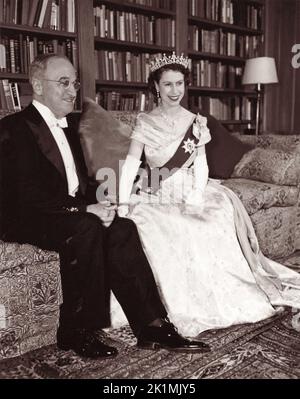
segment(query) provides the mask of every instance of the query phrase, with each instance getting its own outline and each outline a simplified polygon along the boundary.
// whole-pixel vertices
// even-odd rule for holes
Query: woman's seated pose
[[[119,196],[119,215],[128,217],[136,223],[144,248],[171,319],[177,325],[180,332],[193,337],[208,329],[222,328],[241,323],[256,322],[274,315],[285,306],[300,308],[300,275],[277,263],[264,257],[260,250],[250,219],[241,202],[235,194],[216,180],[208,179],[208,168],[206,159],[205,144],[212,140],[205,117],[188,111],[180,105],[188,79],[188,59],[174,55],[155,60],[151,65],[149,84],[158,101],[158,106],[151,112],[138,115],[128,155],[122,167]],[[133,184],[140,166],[143,150],[147,161],[148,178],[139,180],[140,191],[131,195]],[[113,319],[118,317],[116,309],[112,313]]]

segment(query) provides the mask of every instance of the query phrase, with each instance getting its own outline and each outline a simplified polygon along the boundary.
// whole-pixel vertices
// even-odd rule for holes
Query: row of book
[[[96,79],[104,81],[133,82],[142,83],[146,83],[150,72],[150,62],[155,57],[161,57],[161,54],[151,55],[147,53],[135,54],[128,52],[123,52],[100,50],[95,52],[95,63]],[[200,87],[225,88],[236,88],[241,86],[242,67],[230,65],[219,62],[212,62],[208,60],[192,60],[191,66],[192,78],[192,85]]]
[[[53,53],[62,54],[66,55],[75,66],[78,65],[78,57],[77,44],[75,40],[67,39],[57,39],[47,40],[27,35],[20,34],[13,36],[2,36],[0,39],[0,71],[4,72],[28,74],[30,64],[36,56],[40,54]]]
[[[239,96],[226,97],[222,98],[217,98],[201,96],[202,97],[190,97],[190,106],[198,107],[198,108],[203,110],[214,116],[216,118],[222,121],[230,120],[235,121],[245,120],[246,121],[254,120],[255,116],[256,106],[254,101],[250,98]]]
[[[0,22],[10,24],[25,25],[47,29],[71,32],[75,32],[75,0],[0,0]]]
[[[172,10],[174,5],[174,0],[127,0],[127,2],[145,6],[167,10]]]
[[[230,32],[225,32],[221,29],[209,30],[202,29],[196,26],[189,26],[189,48],[193,50],[215,54],[243,57],[249,58],[258,56],[262,38],[258,36],[241,35]]]
[[[32,98],[32,92],[31,87],[29,83],[21,82],[22,83],[11,82],[7,79],[2,79],[0,82],[0,109],[6,111],[14,112],[19,111],[30,103]]]
[[[151,55],[148,53],[135,54],[130,52],[123,52],[100,50],[95,52],[95,61],[96,79],[103,80],[108,80],[124,82],[147,82],[150,71],[150,61],[155,57],[162,57],[162,54]]]
[[[261,29],[262,21],[262,8],[260,5],[248,4],[243,1],[229,0],[189,0],[189,11],[190,15],[219,22],[245,26],[252,29]]]
[[[241,67],[225,64],[225,65],[220,62],[211,62],[207,60],[194,60],[192,63],[192,85],[199,87],[220,88],[224,88],[233,89],[241,87],[242,69]]]
[[[137,43],[154,44],[164,46],[175,47],[175,20],[170,18],[159,18],[149,15],[138,14],[109,9],[104,5],[94,8],[94,36],[102,38],[106,38],[124,41],[128,41]]]
[[[153,97],[151,94],[143,92],[121,91],[99,91],[96,95],[96,102],[104,108],[108,110],[127,111],[149,111],[153,109],[154,105]]]

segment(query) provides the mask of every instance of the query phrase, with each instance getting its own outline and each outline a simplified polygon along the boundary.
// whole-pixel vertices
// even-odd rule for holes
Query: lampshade
[[[247,60],[245,66],[244,72],[242,80],[242,84],[260,84],[277,83],[278,79],[275,62],[274,58],[270,57],[258,57],[256,58],[252,58]]]

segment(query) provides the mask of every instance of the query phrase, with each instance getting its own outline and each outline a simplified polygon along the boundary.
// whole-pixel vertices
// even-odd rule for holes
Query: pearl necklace
[[[173,120],[169,119],[169,118],[163,111],[161,106],[157,107],[159,108],[159,112],[161,116],[168,125],[173,129],[174,129],[176,120],[178,119],[178,117]]]

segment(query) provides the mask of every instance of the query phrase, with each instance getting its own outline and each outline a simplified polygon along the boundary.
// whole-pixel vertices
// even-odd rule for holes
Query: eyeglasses
[[[79,81],[80,80],[76,80],[72,82],[71,83],[70,79],[66,78],[60,78],[59,80],[41,79],[47,81],[55,82],[59,83],[62,88],[66,90],[68,90],[72,84],[74,88],[77,92],[79,90],[81,85]]]

